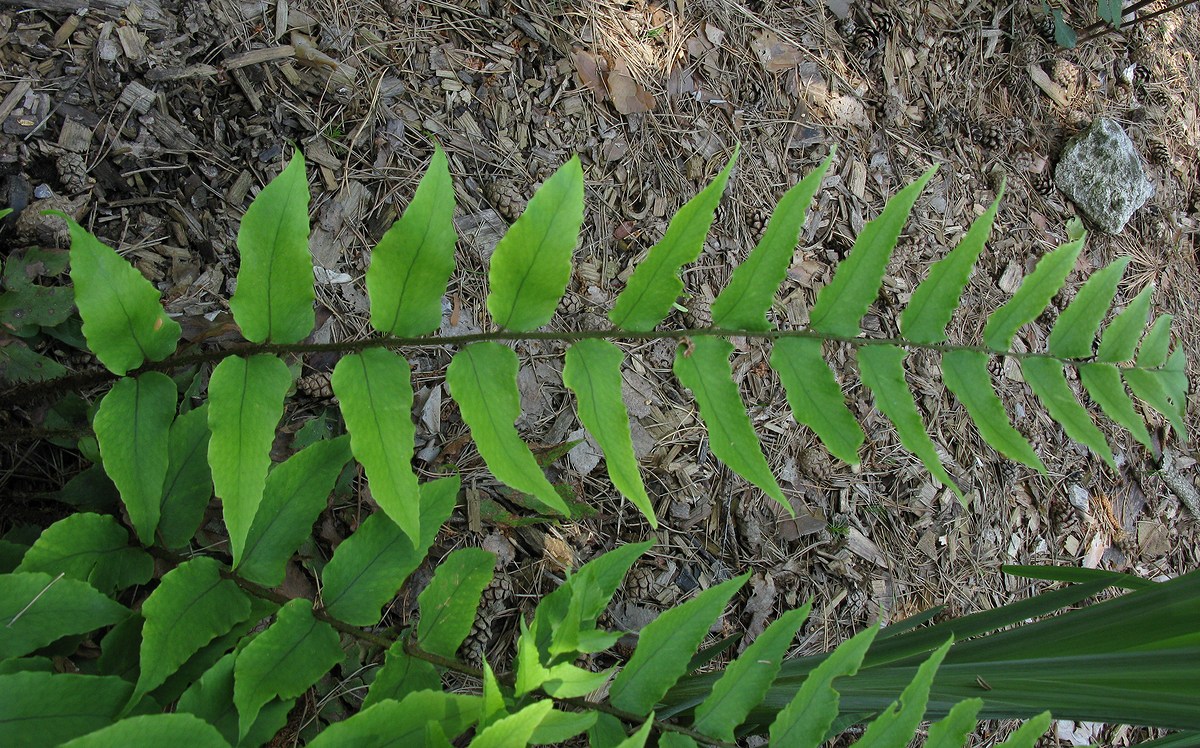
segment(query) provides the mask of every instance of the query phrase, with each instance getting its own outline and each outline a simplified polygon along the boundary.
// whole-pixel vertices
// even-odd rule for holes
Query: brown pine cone
[[[487,649],[495,633],[495,622],[509,607],[513,594],[512,582],[506,573],[498,572],[483,590],[479,607],[471,630],[460,649],[466,662],[477,665],[482,663]]]
[[[1050,169],[1046,168],[1045,170],[1031,175],[1030,178],[1031,185],[1036,192],[1044,197],[1049,197],[1054,193],[1055,187]]]
[[[300,378],[297,383],[297,389],[306,396],[316,399],[332,399],[334,395],[331,382],[331,374],[327,372],[317,372]]]
[[[630,600],[652,601],[656,575],[654,570],[647,566],[639,565],[632,568],[625,579],[625,593]]]
[[[506,180],[499,180],[485,185],[483,190],[484,196],[502,218],[511,223],[515,222],[523,212],[526,206],[527,202],[513,182]]]
[[[1164,142],[1157,140],[1151,140],[1149,146],[1150,160],[1156,164],[1165,166],[1171,164],[1171,154],[1169,148]]]

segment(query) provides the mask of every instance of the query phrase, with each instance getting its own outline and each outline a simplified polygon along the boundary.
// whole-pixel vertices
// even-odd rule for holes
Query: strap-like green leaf
[[[624,355],[618,347],[608,341],[589,339],[574,343],[566,352],[563,373],[564,384],[574,392],[578,403],[577,413],[580,420],[596,440],[605,455],[607,472],[615,487],[641,511],[653,527],[657,529],[657,519],[641,478],[632,442],[629,419],[622,397],[620,368]]]
[[[1024,437],[1011,425],[1003,405],[991,385],[988,369],[988,355],[981,352],[965,350],[950,350],[943,353],[942,368],[944,384],[966,408],[985,441],[1004,456],[1022,463],[1045,474],[1046,468]]]
[[[72,578],[87,582],[101,592],[109,594],[136,584],[143,584],[149,581],[153,572],[153,559],[141,549],[130,546],[128,532],[112,516],[87,513],[72,514],[45,529],[25,554],[16,572],[43,572],[56,576],[61,572]]]
[[[825,161],[799,183],[787,191],[776,206],[765,233],[747,259],[734,270],[729,282],[711,306],[713,325],[724,329],[769,330],[770,325],[765,316],[793,258],[800,232],[805,221],[807,208],[820,184],[837,150],[833,148]]]
[[[201,524],[205,510],[213,493],[212,479],[207,459],[210,432],[208,428],[208,404],[201,406],[178,416],[172,424],[168,440],[168,470],[163,484],[158,533],[161,544],[167,548],[177,548],[188,544]]]
[[[210,376],[208,423],[211,434],[208,449],[208,459],[216,495],[221,499],[234,562],[240,562],[246,538],[262,498],[276,426],[282,416],[285,396],[292,380],[291,372],[283,361],[271,355],[260,354],[245,358],[231,356],[222,360]]]
[[[483,590],[491,581],[496,560],[495,554],[476,548],[466,548],[453,552],[439,563],[433,578],[418,598],[420,614],[417,630],[417,642],[425,651],[451,658],[470,632]]]
[[[555,710],[547,714],[538,725],[529,739],[529,745],[561,745],[591,728],[597,721],[599,713],[594,711],[576,712],[566,712]]]
[[[240,260],[237,287],[228,304],[246,339],[256,343],[269,341],[280,344],[294,343],[306,337],[313,329],[315,318],[313,303],[315,297],[312,258],[308,245],[309,228],[308,207],[310,198],[303,157],[297,150],[288,166],[258,194],[242,218],[237,237]]]
[[[111,599],[86,582],[63,576],[61,572],[54,576],[40,572],[21,572],[0,575],[0,660],[23,656],[64,636],[85,633],[117,622],[129,615],[129,610]]]
[[[1094,340],[1101,323],[1116,293],[1117,287],[1130,258],[1124,257],[1114,261],[1088,279],[1071,302],[1058,318],[1048,340],[1048,349],[1051,354],[1063,358],[1084,358],[1092,355]]]
[[[647,715],[658,701],[686,670],[689,661],[711,626],[721,613],[729,600],[745,583],[750,574],[744,574],[706,590],[693,599],[663,613],[640,632],[638,644],[632,657],[613,682],[610,691],[610,700],[614,706],[638,715]]]
[[[1177,434],[1183,435],[1187,433],[1183,420],[1185,414],[1187,389],[1186,362],[1182,350],[1176,349],[1170,356],[1163,368],[1155,371],[1148,371],[1140,369],[1127,369],[1123,371],[1123,376],[1133,394],[1168,419]]]
[[[811,609],[810,603],[802,607],[785,613],[765,630],[734,662],[729,665],[714,686],[709,696],[697,707],[693,729],[720,740],[731,742],[735,740],[734,731],[746,718],[752,708],[760,703],[779,670],[781,662],[797,632],[808,616]]]
[[[960,501],[965,501],[964,495],[942,466],[940,457],[923,424],[910,390],[905,380],[903,362],[906,356],[905,351],[893,345],[871,345],[858,348],[858,361],[862,381],[874,395],[876,406],[896,428],[897,434],[903,446],[919,458],[934,477],[954,492]]]
[[[1154,321],[1142,342],[1137,355],[1136,362],[1139,368],[1158,368],[1166,362],[1169,350],[1170,338],[1170,329],[1173,319],[1173,315],[1165,314],[1157,317]]]
[[[930,689],[938,668],[953,643],[952,638],[936,650],[921,665],[912,681],[903,691],[899,699],[870,723],[863,735],[854,745],[869,748],[877,746],[884,748],[908,744],[922,720],[929,698]]]
[[[1097,353],[1097,360],[1101,362],[1120,363],[1132,360],[1137,346],[1146,327],[1148,313],[1154,290],[1154,286],[1150,285],[1142,289],[1122,312],[1118,314],[1104,331]]]
[[[413,391],[411,385],[411,372],[408,362],[396,353],[380,348],[370,348],[361,353],[344,356],[337,364],[332,375],[332,384],[349,431],[354,455],[364,467],[374,499],[393,522],[413,538],[420,537],[420,511],[417,479],[411,468],[415,431],[412,416]]]
[[[1087,410],[1077,402],[1064,376],[1062,363],[1053,359],[1040,357],[1022,359],[1021,368],[1024,378],[1054,420],[1061,424],[1069,437],[1087,446],[1109,466],[1116,470],[1114,459],[1103,435],[1095,425]]]
[[[758,487],[792,513],[791,505],[783,495],[762,453],[759,442],[740,397],[729,360],[733,347],[728,341],[714,337],[698,337],[679,346],[674,364],[674,372],[682,384],[690,389],[698,404],[700,418],[707,426],[712,453],[734,471]]]
[[[789,405],[796,420],[812,429],[833,455],[850,465],[859,465],[858,450],[865,438],[863,431],[845,404],[842,392],[822,353],[822,341],[811,338],[781,338],[775,342],[770,359],[770,366],[777,372],[784,387]]]
[[[373,250],[366,276],[366,284],[371,310],[370,324],[380,332],[402,337],[428,334],[440,326],[442,315],[441,300],[454,267],[454,249],[457,238],[453,223],[455,200],[447,157],[437,144],[429,166],[403,216],[387,231]]]
[[[196,716],[215,727],[228,743],[234,745],[262,745],[274,737],[284,725],[295,700],[272,700],[262,708],[256,721],[243,740],[239,741],[238,715],[233,702],[234,692],[234,669],[237,652],[229,652],[223,656],[186,690],[177,702],[176,712],[185,712]]]
[[[618,328],[629,331],[649,331],[661,322],[670,312],[683,288],[679,273],[683,265],[694,262],[699,255],[738,154],[736,150],[733,156],[711,184],[681,208],[672,219],[664,236],[635,268],[609,315],[610,321]]]
[[[1018,330],[1041,314],[1051,299],[1062,287],[1067,276],[1071,272],[1084,245],[1085,237],[1081,237],[1050,252],[1039,261],[1034,271],[1024,279],[1021,285],[1010,300],[990,315],[984,330],[984,340],[987,346],[995,350],[1006,350],[1011,346],[1012,340]]]
[[[263,498],[248,533],[243,556],[236,569],[240,576],[268,587],[275,587],[284,581],[287,562],[312,531],[313,524],[322,510],[326,508],[328,496],[350,455],[349,441],[345,436],[334,439],[319,441],[303,449],[275,468],[266,479]]]
[[[76,305],[83,321],[82,331],[89,348],[108,369],[119,376],[139,366],[146,360],[159,361],[174,352],[181,332],[180,325],[168,317],[159,302],[160,294],[148,280],[130,264],[65,215],[56,213],[67,221],[71,237],[71,275]]]
[[[441,677],[436,668],[429,662],[412,657],[405,652],[403,640],[398,640],[388,650],[384,664],[377,672],[362,705],[365,709],[384,700],[400,700],[412,693],[424,690],[441,690]]]
[[[1093,401],[1097,403],[1108,417],[1130,431],[1134,438],[1151,450],[1152,446],[1149,434],[1142,419],[1138,414],[1125,390],[1119,370],[1113,364],[1103,363],[1089,363],[1079,367],[1080,380]]]
[[[828,334],[849,338],[858,335],[862,318],[877,295],[887,264],[899,236],[917,198],[936,170],[935,165],[914,182],[889,199],[881,215],[864,226],[848,256],[837,268],[831,281],[820,290],[810,314],[810,329]]]
[[[0,746],[57,746],[66,741],[108,726],[119,713],[129,697],[133,685],[118,677],[42,672],[18,672],[0,675]]]
[[[477,726],[477,730],[485,728],[509,713],[506,705],[504,692],[497,679],[494,672],[488,663],[484,660],[482,669],[483,671],[482,700],[481,715]]]
[[[947,716],[929,726],[925,748],[961,748],[966,745],[969,737],[974,730],[977,723],[976,716],[983,705],[983,699],[972,698],[961,701],[953,706]]]
[[[552,709],[553,701],[546,699],[531,704],[512,714],[497,721],[477,734],[470,744],[470,748],[525,748],[534,731],[542,720]]]
[[[613,669],[609,669],[598,673],[580,668],[567,661],[547,667],[543,665],[543,658],[535,641],[534,636],[522,618],[519,623],[521,633],[517,643],[515,695],[519,697],[539,688],[556,698],[571,698],[583,696],[602,687],[608,681]]]
[[[952,252],[931,267],[927,278],[918,285],[900,319],[901,334],[910,341],[931,344],[946,340],[946,327],[960,303],[962,292],[991,232],[1003,192],[1003,188],[983,215],[979,216]]]
[[[347,745],[359,748],[382,748],[423,744],[427,724],[435,722],[441,726],[444,735],[457,736],[473,724],[479,716],[479,697],[429,690],[411,694],[399,702],[387,700],[374,705],[344,720],[329,725],[308,744],[310,748],[342,748]]]
[[[1003,742],[998,744],[997,748],[1034,748],[1050,726],[1052,718],[1050,711],[1045,711],[1026,721]]]
[[[521,414],[520,395],[517,387],[518,359],[513,350],[494,342],[470,344],[455,354],[447,370],[446,381],[453,397],[459,404],[462,418],[469,426],[479,452],[496,478],[514,489],[531,495],[544,505],[564,515],[570,514],[567,506],[546,478],[529,448],[520,438],[513,423]]]
[[[530,200],[525,210],[497,245],[490,261],[487,307],[490,314],[500,327],[516,331],[529,331],[546,324],[551,318],[570,280],[572,255],[578,242],[583,219],[584,197],[583,174],[580,160],[576,155],[548,179]]]
[[[213,726],[190,714],[173,713],[142,715],[124,719],[105,728],[62,744],[64,748],[107,748],[118,745],[127,748],[156,748],[169,744],[185,745],[191,748],[228,748],[229,744]]]

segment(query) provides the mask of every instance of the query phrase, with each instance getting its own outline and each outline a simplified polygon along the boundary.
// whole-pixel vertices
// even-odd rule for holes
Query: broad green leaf
[[[408,207],[401,218],[386,232],[372,252],[366,276],[366,284],[371,310],[371,325],[379,332],[402,337],[428,334],[440,326],[442,315],[441,300],[454,267],[454,249],[457,238],[453,223],[455,199],[447,158],[440,146],[435,143],[433,157]]]
[[[1087,410],[1077,402],[1064,376],[1062,364],[1057,360],[1041,357],[1024,358],[1021,363],[1022,374],[1051,417],[1063,427],[1069,437],[1087,446],[1107,464],[1115,470],[1116,466],[1111,452],[1102,434],[1093,422]]]
[[[621,365],[624,355],[618,347],[610,342],[596,339],[585,339],[574,344],[566,351],[562,382],[575,393],[578,405],[577,412],[580,421],[600,446],[605,456],[607,472],[615,487],[641,511],[655,529],[658,525],[652,503],[646,493],[633,447],[629,419],[622,397]]]
[[[91,351],[113,373],[121,375],[140,366],[147,360],[158,361],[174,352],[181,332],[181,326],[167,316],[160,303],[160,294],[138,270],[65,215],[55,214],[67,221],[71,237],[71,277],[76,305],[83,321],[82,332]]]
[[[178,416],[172,424],[168,440],[168,468],[162,491],[158,535],[163,546],[170,549],[186,546],[198,530],[213,492],[212,480],[207,458],[209,440],[208,417],[208,405],[206,404]]]
[[[1094,339],[1117,291],[1117,287],[1130,258],[1124,257],[1116,260],[1091,276],[1084,284],[1075,297],[1057,319],[1047,343],[1049,352],[1061,358],[1084,358],[1092,355]]]
[[[910,390],[905,380],[903,362],[906,356],[905,351],[893,345],[871,345],[860,347],[857,352],[860,372],[863,383],[870,389],[875,399],[876,406],[896,428],[901,444],[918,457],[934,477],[954,492],[961,502],[965,502],[964,495],[943,468],[940,457],[923,424]]]
[[[596,724],[588,730],[588,737],[591,748],[613,748],[623,742],[627,737],[623,723],[615,716],[605,713],[598,713]]]
[[[1169,350],[1170,338],[1170,327],[1174,316],[1167,314],[1157,316],[1142,342],[1136,360],[1138,367],[1151,369],[1160,367],[1166,362]]]
[[[594,711],[576,712],[566,712],[555,710],[548,713],[538,725],[529,739],[529,745],[560,745],[590,729],[597,721],[599,713]]]
[[[763,455],[747,411],[740,397],[729,360],[733,347],[727,340],[703,335],[679,345],[674,364],[674,372],[682,384],[691,390],[698,404],[701,418],[708,430],[710,446],[714,455],[735,472],[761,489],[790,513],[794,512],[778,485]]]
[[[69,577],[87,582],[101,592],[109,594],[136,584],[143,584],[149,581],[153,572],[153,559],[141,549],[129,546],[129,533],[110,516],[87,513],[79,513],[68,516],[47,528],[26,552],[16,572],[43,572],[53,575],[63,572]]]
[[[734,270],[728,283],[711,306],[713,326],[724,329],[768,330],[772,327],[765,316],[792,262],[801,229],[806,219],[806,211],[836,152],[834,147],[824,162],[799,183],[787,191],[775,208],[765,233],[747,259]]]
[[[332,384],[349,431],[354,456],[364,466],[373,498],[393,522],[413,538],[420,537],[420,511],[417,479],[411,468],[414,446],[415,427],[412,420],[413,395],[409,363],[395,352],[373,347],[359,354],[346,355],[337,363],[332,376]]]
[[[547,699],[532,703],[514,714],[501,719],[479,732],[469,744],[470,748],[524,748],[538,725],[552,709],[553,701]]]
[[[1018,330],[1041,314],[1053,296],[1062,288],[1067,276],[1071,272],[1084,245],[1085,238],[1081,237],[1060,247],[1045,255],[1038,263],[1034,271],[1027,276],[1009,301],[989,315],[984,331],[984,340],[987,346],[995,350],[1005,351],[1011,347],[1012,340]]]
[[[427,723],[437,722],[445,735],[456,737],[477,721],[479,711],[479,697],[430,690],[411,694],[400,701],[387,700],[374,705],[342,721],[331,724],[309,743],[309,748],[342,748],[347,745],[356,748],[381,748],[422,744]]]
[[[571,274],[571,258],[578,241],[583,219],[584,197],[583,170],[577,155],[552,174],[529,201],[525,210],[500,241],[490,259],[488,312],[501,328],[516,331],[529,331],[546,324],[551,318],[565,290]]]
[[[947,350],[943,355],[941,367],[944,384],[965,407],[985,441],[1004,456],[1022,463],[1045,474],[1046,468],[1027,441],[1012,425],[1000,400],[991,386],[987,355],[979,351],[961,350]]]
[[[1067,49],[1072,49],[1076,46],[1077,40],[1077,32],[1065,21],[1063,10],[1056,8],[1051,8],[1051,14],[1054,25],[1054,31],[1055,41],[1058,46]]]
[[[912,681],[902,692],[899,699],[872,721],[856,745],[865,748],[876,746],[884,748],[907,744],[916,731],[925,713],[933,680],[941,663],[953,643],[951,639],[932,653],[926,661],[922,663]]]
[[[178,744],[194,748],[228,748],[229,744],[213,726],[190,714],[171,713],[143,715],[124,719],[107,727],[63,744],[63,748],[109,748],[116,745],[125,748],[156,748],[169,744]]]
[[[303,157],[297,150],[288,166],[257,195],[242,218],[237,237],[240,260],[236,289],[228,304],[245,338],[251,342],[285,344],[298,342],[311,333],[315,319],[313,304],[315,298],[312,256],[308,244],[309,231],[308,210],[310,198]]]
[[[1038,743],[1040,738],[1046,733],[1050,726],[1052,718],[1050,711],[1046,711],[1026,721],[1003,742],[998,744],[997,748],[1034,748]]]
[[[143,625],[141,652],[141,671],[135,696],[147,693],[160,685],[193,655],[212,640],[228,632],[249,617],[252,609],[251,602],[233,581],[221,578],[219,562],[206,557],[197,557],[186,562],[164,575],[159,585],[142,605]]]
[[[0,745],[36,748],[57,746],[66,741],[110,725],[128,700],[133,685],[117,677],[39,672],[18,672],[0,676]]]
[[[638,715],[647,715],[667,691],[686,671],[689,661],[713,623],[720,615],[728,601],[745,583],[750,574],[743,574],[704,591],[693,599],[663,613],[640,632],[637,646],[632,657],[613,682],[610,691],[610,699],[613,706]]]
[[[521,414],[520,398],[517,386],[518,360],[513,350],[494,342],[483,342],[467,346],[455,354],[447,370],[446,381],[453,397],[459,404],[462,418],[469,426],[479,452],[496,478],[514,489],[533,496],[545,506],[564,515],[569,515],[569,509],[546,478],[529,448],[520,438],[513,423]]]
[[[796,420],[812,429],[833,455],[850,465],[859,465],[858,450],[865,438],[863,431],[845,404],[841,389],[822,353],[822,341],[814,338],[789,337],[775,340],[769,364],[777,372],[784,387],[789,405]]]
[[[384,664],[378,671],[363,702],[364,709],[388,699],[399,701],[411,693],[424,690],[441,690],[441,677],[435,667],[429,662],[412,657],[405,652],[403,640],[398,640],[388,650]]]
[[[634,734],[617,744],[617,748],[644,748],[649,736],[654,723],[654,716],[652,711],[644,723]]]
[[[187,689],[178,700],[176,711],[194,715],[216,728],[226,741],[233,745],[256,746],[265,744],[285,725],[294,700],[273,700],[263,707],[257,720],[244,739],[239,742],[238,716],[234,702],[234,669],[237,653],[231,652],[222,657]]]
[[[917,286],[900,318],[900,327],[904,338],[914,342],[932,344],[946,340],[946,327],[960,304],[962,292],[992,230],[998,208],[1004,192],[1003,187],[984,214],[977,218],[955,248],[944,258],[933,264],[926,279]]]
[[[109,629],[100,642],[101,653],[96,662],[96,674],[118,676],[132,683],[136,683],[140,673],[139,656],[144,620],[139,613],[126,618]]]
[[[1124,387],[1119,370],[1114,365],[1106,363],[1088,363],[1080,366],[1078,370],[1081,381],[1091,399],[1097,403],[1108,417],[1128,430],[1138,442],[1152,449],[1150,437],[1142,419],[1137,413]]]
[[[241,577],[269,587],[275,587],[284,581],[287,562],[312,532],[312,527],[321,511],[326,508],[329,495],[350,456],[349,440],[345,436],[334,439],[319,441],[298,452],[276,467],[267,477],[262,501],[249,530],[242,559],[235,569]]]
[[[1123,376],[1133,394],[1167,418],[1176,432],[1181,436],[1187,434],[1183,419],[1185,413],[1187,389],[1186,361],[1182,350],[1176,349],[1161,370],[1147,371],[1139,369],[1127,369],[1123,371]]]
[[[983,699],[971,698],[959,702],[952,708],[947,716],[929,726],[924,748],[961,748],[966,745],[969,737],[976,727],[977,721],[976,716],[983,705]]]
[[[570,662],[564,662],[548,667],[544,666],[533,634],[523,619],[519,622],[521,633],[517,643],[515,693],[518,698],[538,688],[557,698],[573,698],[583,696],[604,686],[611,675],[613,668],[597,673],[577,667]]]
[[[683,289],[679,274],[683,266],[696,260],[701,251],[739,151],[740,146],[714,181],[682,207],[671,220],[664,236],[637,265],[609,315],[610,322],[621,330],[642,332],[651,330],[668,315]]]
[[[687,735],[676,732],[667,732],[660,735],[658,743],[658,748],[698,748],[699,744],[694,739]]]
[[[130,614],[128,609],[115,602],[86,582],[66,577],[62,572],[54,576],[41,572],[20,572],[0,575],[0,659],[24,656],[67,635],[82,634],[118,622]]]
[[[766,629],[724,672],[715,684],[711,693],[696,709],[693,729],[720,740],[731,742],[735,740],[734,730],[744,721],[752,708],[760,703],[779,670],[781,662],[796,634],[808,616],[811,609],[811,602],[798,609],[786,612]]]
[[[1097,353],[1097,362],[1121,363],[1132,360],[1136,349],[1147,323],[1147,316],[1155,287],[1151,285],[1146,287],[1118,314],[1104,331]]]
[[[1115,28],[1120,28],[1124,9],[1124,3],[1120,0],[1097,0],[1097,12],[1100,18],[1107,22]]]
[[[420,564],[434,540],[439,529],[453,511],[459,487],[459,479],[455,476],[420,485],[421,521],[422,534],[418,546],[383,513],[376,513],[369,516],[352,535],[340,544],[322,573],[322,599],[326,610],[338,619],[354,625],[369,626],[378,623],[382,606],[393,597],[408,576]]]
[[[425,651],[451,658],[470,632],[483,591],[492,579],[496,560],[495,554],[476,548],[466,548],[453,552],[439,563],[431,581],[418,597],[420,616],[416,635],[419,646]]]
[[[851,339],[859,334],[861,319],[877,295],[888,261],[917,198],[936,170],[935,165],[914,182],[889,199],[881,215],[864,226],[848,256],[838,266],[831,281],[818,292],[816,301],[810,313],[809,329],[832,335]]]
[[[245,736],[257,717],[262,706],[274,698],[288,698],[299,696],[343,658],[338,634],[330,625],[313,618],[310,601],[296,598],[281,608],[274,623],[245,646],[238,655],[235,665],[234,701],[239,712],[239,736]]]
[[[491,667],[485,660],[482,664],[483,676],[481,715],[477,725],[477,731],[489,726],[502,717],[507,716],[508,712],[503,691]]]
[[[285,363],[275,356],[260,354],[245,358],[234,356],[223,359],[210,376],[208,422],[211,435],[208,448],[208,459],[216,495],[222,500],[223,512],[235,564],[240,562],[247,535],[262,499],[276,427],[283,413],[285,395],[292,382],[292,375]]]

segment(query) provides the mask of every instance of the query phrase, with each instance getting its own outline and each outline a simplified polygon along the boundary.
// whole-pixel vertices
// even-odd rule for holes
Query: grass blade
[[[892,704],[870,723],[863,735],[854,745],[864,748],[884,747],[905,745],[915,733],[925,713],[931,687],[938,669],[953,643],[951,639],[935,650],[917,670],[912,680],[904,689],[898,701]]]
[[[858,450],[866,438],[862,429],[845,404],[841,389],[823,356],[821,340],[812,338],[783,338],[775,341],[769,364],[779,375],[786,392],[788,403],[796,420],[812,429],[833,455],[850,465],[859,465]]]
[[[1000,400],[991,385],[988,369],[988,355],[981,352],[965,350],[948,350],[943,354],[942,369],[943,381],[946,386],[964,406],[986,442],[1004,456],[1022,463],[1045,475],[1046,468],[1027,441],[1012,425]]]
[[[1115,470],[1115,461],[1103,435],[1095,425],[1089,413],[1078,403],[1070,389],[1063,372],[1063,365],[1055,359],[1037,357],[1022,359],[1021,370],[1027,382],[1054,420],[1061,424],[1069,437],[1087,446],[1108,465]]]
[[[1026,277],[1011,299],[990,315],[984,329],[984,340],[987,346],[995,350],[1004,351],[1010,348],[1014,336],[1021,327],[1035,319],[1046,307],[1052,297],[1062,288],[1067,276],[1071,272],[1084,245],[1085,237],[1080,238],[1061,246],[1043,257],[1038,263],[1034,271]]]

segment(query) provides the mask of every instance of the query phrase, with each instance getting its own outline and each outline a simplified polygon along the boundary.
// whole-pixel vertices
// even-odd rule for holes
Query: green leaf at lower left
[[[143,715],[124,719],[103,729],[63,744],[64,748],[103,748],[118,745],[128,748],[153,748],[169,743],[184,745],[194,748],[221,748],[229,746],[216,728],[203,720],[189,714],[176,713]]]

